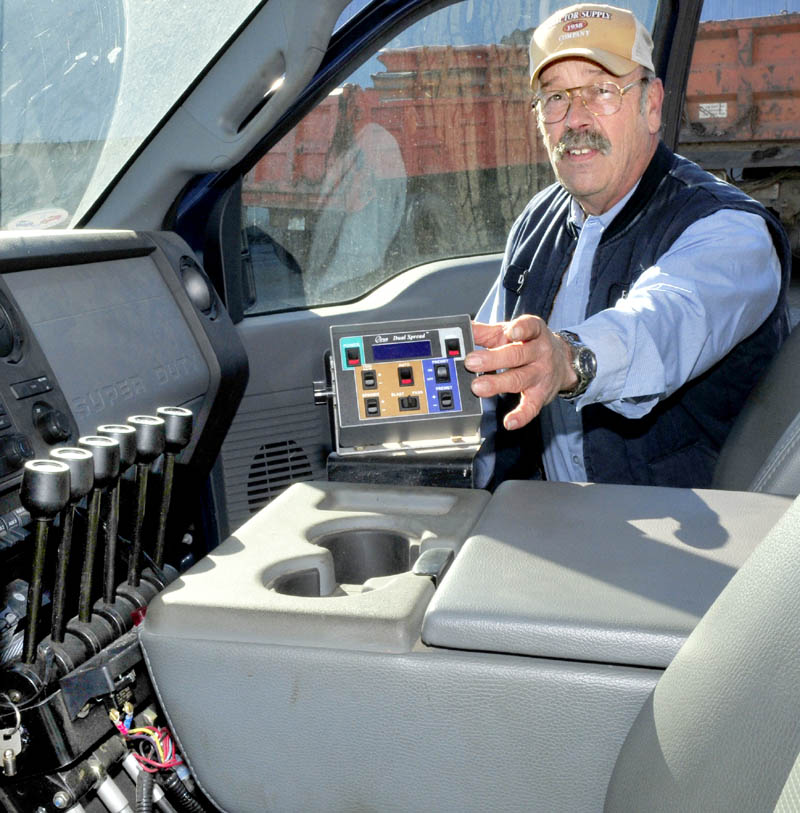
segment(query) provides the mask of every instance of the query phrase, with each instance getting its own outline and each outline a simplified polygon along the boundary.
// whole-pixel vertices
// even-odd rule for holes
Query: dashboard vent
[[[250,513],[254,514],[294,482],[309,480],[313,478],[312,468],[304,449],[292,440],[263,444],[254,457],[249,472],[247,484],[247,499]]]

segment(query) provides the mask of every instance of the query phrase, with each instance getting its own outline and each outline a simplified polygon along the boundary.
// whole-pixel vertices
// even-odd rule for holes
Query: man
[[[779,222],[763,206],[668,150],[659,138],[664,90],[653,69],[651,36],[631,12],[606,5],[578,4],[553,14],[535,30],[530,47],[533,108],[558,182],[534,196],[510,232],[500,275],[473,324],[477,350],[466,358],[467,368],[480,373],[471,386],[477,396],[497,399],[496,410],[484,415],[486,443],[476,466],[480,486],[514,477],[701,487],[709,486],[718,452],[749,391],[788,332],[786,293],[792,255]]]

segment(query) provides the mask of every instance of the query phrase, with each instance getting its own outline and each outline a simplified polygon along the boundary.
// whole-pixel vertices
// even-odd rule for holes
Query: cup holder
[[[313,540],[314,543],[329,550],[332,554],[336,583],[361,584],[372,578],[402,573],[411,569],[411,544],[409,538],[398,533],[379,530],[348,530],[327,535]]]
[[[275,579],[271,586],[272,589],[281,594],[303,597],[320,597],[321,593],[320,586],[320,575],[318,570],[314,569],[309,569],[284,575]]]

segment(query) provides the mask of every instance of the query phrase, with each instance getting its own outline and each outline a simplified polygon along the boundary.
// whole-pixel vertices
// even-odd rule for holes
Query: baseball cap
[[[630,73],[639,65],[654,71],[652,59],[653,41],[648,31],[631,11],[608,5],[588,3],[580,3],[560,10],[551,15],[534,30],[530,45],[531,87],[535,89],[539,74],[546,66],[557,60],[567,57],[582,57],[596,62],[612,74],[619,76]]]

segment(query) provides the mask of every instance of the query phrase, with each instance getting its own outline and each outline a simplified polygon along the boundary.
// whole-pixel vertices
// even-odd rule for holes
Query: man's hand
[[[521,393],[519,405],[505,416],[504,427],[509,430],[520,428],[528,423],[562,391],[572,389],[577,383],[577,377],[571,365],[571,351],[566,342],[550,330],[539,316],[524,315],[508,322],[494,324],[472,323],[475,343],[488,349],[472,351],[465,359],[465,365],[470,371],[482,373],[503,370],[495,375],[481,376],[474,380],[471,387],[474,394],[481,397],[489,397],[502,393]]]

